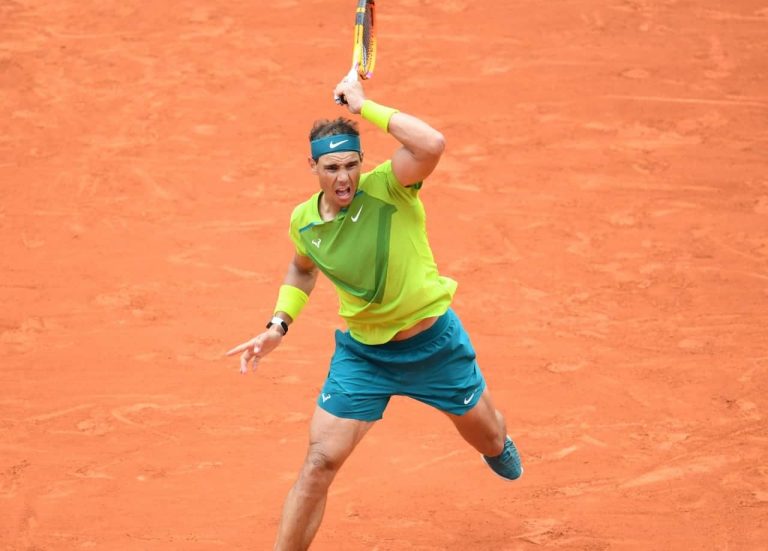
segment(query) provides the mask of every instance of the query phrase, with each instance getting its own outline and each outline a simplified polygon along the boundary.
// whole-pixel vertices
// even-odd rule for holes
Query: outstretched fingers
[[[231,356],[240,353],[240,372],[244,374],[248,372],[248,363],[253,359],[253,369],[255,369],[260,358],[259,353],[262,347],[262,339],[256,337],[233,348],[226,353],[227,356]]]
[[[252,346],[253,342],[251,340],[238,345],[226,352],[225,356],[231,356],[236,354],[241,353]]]
[[[250,357],[249,351],[246,350],[246,351],[241,354],[240,359],[240,373],[245,374],[247,373],[248,365],[248,364]]]

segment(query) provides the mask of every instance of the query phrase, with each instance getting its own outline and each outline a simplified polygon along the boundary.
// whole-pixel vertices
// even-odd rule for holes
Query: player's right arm
[[[277,347],[285,334],[280,324],[274,324],[253,338],[229,350],[225,355],[229,356],[240,354],[240,372],[246,374],[249,362],[253,361],[252,368],[255,369],[262,358]],[[318,271],[317,267],[309,257],[296,253],[287,270],[281,289],[286,286],[294,288],[303,293],[308,297],[313,289],[317,279]],[[288,326],[294,321],[289,313],[278,309],[273,316],[280,318]]]
[[[393,136],[402,145],[393,154],[391,162],[393,174],[404,187],[421,182],[431,174],[436,167],[445,149],[445,139],[442,133],[417,117],[375,103],[367,99],[361,81],[344,79],[335,87],[334,94],[345,97],[347,109],[354,114],[359,114]],[[369,109],[366,113],[366,102]]]

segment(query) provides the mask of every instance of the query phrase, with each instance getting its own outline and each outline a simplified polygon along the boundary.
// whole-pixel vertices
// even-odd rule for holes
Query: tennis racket
[[[368,79],[372,77],[376,58],[375,6],[375,0],[358,0],[356,11],[354,31],[354,42],[351,68],[344,80]],[[339,96],[334,99],[339,104],[347,104],[343,96]]]

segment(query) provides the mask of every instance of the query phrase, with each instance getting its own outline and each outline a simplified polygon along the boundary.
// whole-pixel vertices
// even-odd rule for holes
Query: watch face
[[[280,325],[283,331],[283,335],[287,334],[288,327],[286,323],[281,318],[277,317],[274,317],[266,326],[267,329],[271,328],[274,325]]]

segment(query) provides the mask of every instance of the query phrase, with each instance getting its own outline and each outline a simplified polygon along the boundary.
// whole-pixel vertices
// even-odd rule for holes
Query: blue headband
[[[359,136],[348,134],[337,134],[316,139],[310,142],[311,148],[311,153],[313,160],[317,161],[321,155],[330,153],[346,151],[352,151],[361,152],[360,141]]]

